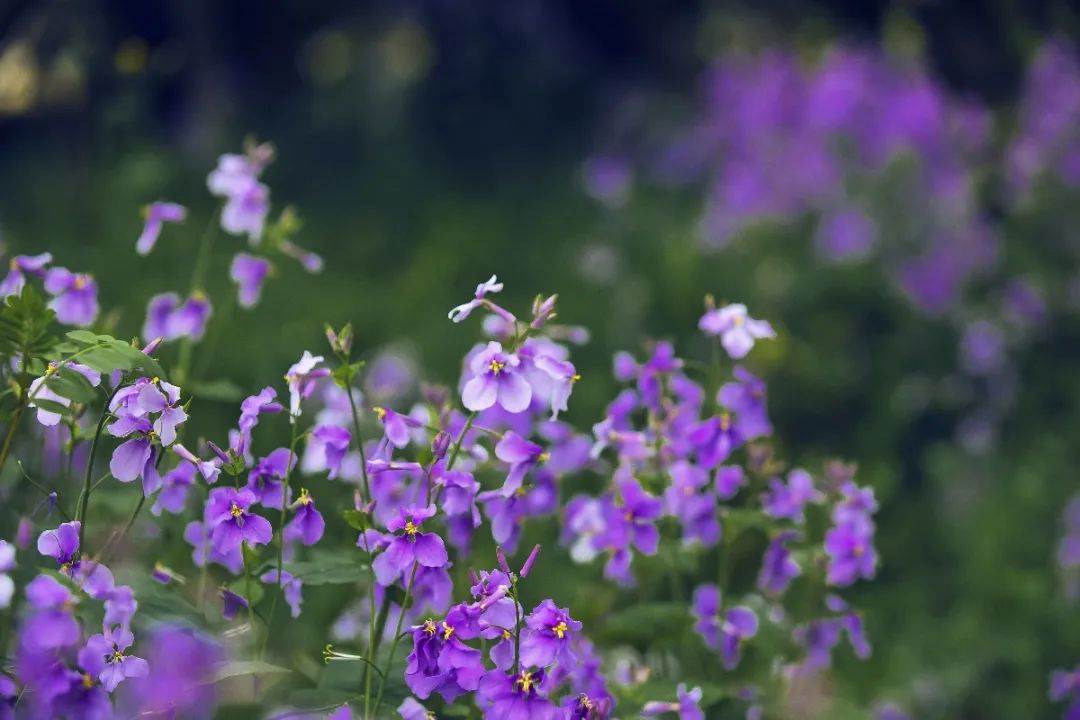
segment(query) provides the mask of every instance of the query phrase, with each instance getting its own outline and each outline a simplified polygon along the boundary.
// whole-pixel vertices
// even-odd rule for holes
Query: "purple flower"
[[[206,507],[206,517],[208,525],[211,529],[211,539],[215,547],[222,553],[227,553],[239,547],[244,541],[253,546],[270,542],[273,532],[271,525],[266,519],[249,511],[250,506],[255,503],[256,497],[250,490],[221,487],[211,490]]]
[[[0,297],[6,298],[10,296],[20,294],[25,284],[25,278],[27,274],[38,277],[45,277],[45,266],[53,260],[51,253],[43,253],[35,256],[18,255],[9,260],[9,273],[0,284]]]
[[[264,458],[260,458],[249,473],[247,487],[257,498],[259,503],[268,508],[280,508],[283,504],[284,480],[296,463],[296,457],[289,448],[282,447],[276,449]]]
[[[391,409],[377,406],[373,410],[384,429],[385,436],[394,447],[401,449],[407,447],[411,439],[410,428],[422,427],[421,422],[409,416],[398,413]]]
[[[263,284],[271,268],[270,262],[263,258],[244,253],[238,253],[234,258],[230,267],[229,275],[231,280],[238,285],[238,300],[240,307],[247,309],[255,307],[259,301]]]
[[[728,670],[732,670],[738,665],[741,655],[741,643],[757,634],[758,622],[756,614],[747,607],[735,607],[728,611],[720,627],[721,637],[720,647],[723,666]]]
[[[460,605],[451,609],[443,622],[437,623],[430,619],[422,624],[412,628],[413,650],[409,656],[405,679],[411,690],[420,698],[428,698],[432,692],[439,692],[447,702],[451,702],[462,693],[476,690],[485,672],[482,655],[479,651],[464,644],[461,640],[478,637],[479,631],[476,618],[481,611],[465,605]]]
[[[742,304],[731,304],[724,307],[707,311],[702,317],[698,327],[707,335],[720,337],[722,346],[733,359],[741,359],[749,353],[757,339],[773,339],[776,335],[774,330],[768,322],[753,319],[748,316],[746,306]]]
[[[306,489],[302,489],[299,497],[293,505],[295,514],[293,520],[285,527],[284,538],[289,541],[296,540],[302,541],[304,545],[315,545],[321,538],[325,529],[325,523],[323,517],[315,507],[314,502]]]
[[[511,718],[526,720],[559,720],[562,716],[562,711],[537,692],[545,680],[545,672],[542,668],[534,670],[524,670],[515,675],[508,675],[500,670],[494,670],[485,674],[481,680],[477,692],[476,701],[483,711],[485,720],[505,720]]]
[[[281,584],[286,602],[290,605],[291,617],[296,618],[301,615],[302,603],[302,582],[286,570],[281,571]],[[278,572],[275,568],[264,573],[260,577],[261,582],[276,585],[278,581]]]
[[[335,425],[320,425],[313,430],[309,438],[307,449],[308,454],[305,459],[305,470],[309,472],[319,469],[328,469],[328,478],[333,479],[337,478],[351,441],[351,433],[345,428]]]
[[[707,471],[684,460],[680,460],[673,464],[669,470],[672,483],[665,492],[665,500],[668,514],[679,518],[683,528],[683,543],[688,544],[697,541],[708,547],[716,544],[720,540],[721,528],[716,516],[716,497],[709,492],[698,492],[709,484],[709,477]]]
[[[764,501],[764,509],[766,514],[772,517],[780,519],[789,519],[801,525],[804,521],[804,506],[808,503],[821,503],[824,499],[822,493],[815,488],[812,477],[804,470],[795,468],[788,475],[787,485],[775,478],[770,481],[769,492]]]
[[[193,547],[192,558],[194,564],[198,567],[204,567],[207,562],[214,562],[228,569],[234,576],[243,570],[243,559],[241,549],[239,545],[226,550],[221,549],[211,541],[211,532],[203,522],[193,521],[185,525],[184,540]]]
[[[225,587],[221,587],[219,592],[222,602],[222,617],[227,620],[232,620],[242,611],[250,607],[248,600],[243,596],[236,593]]]
[[[243,450],[251,447],[251,432],[258,423],[261,413],[278,413],[284,409],[280,403],[274,402],[277,394],[273,387],[267,386],[256,395],[248,396],[241,404],[241,414],[237,425],[243,440]]]
[[[410,573],[413,563],[432,568],[443,567],[449,559],[442,538],[434,533],[425,533],[420,530],[424,521],[432,517],[436,513],[434,505],[423,508],[415,506],[399,507],[398,514],[387,523],[387,528],[392,534],[403,530],[402,534],[394,536],[383,553],[376,558],[372,567],[379,585],[387,587],[394,583],[403,573]]]
[[[509,413],[519,413],[528,408],[532,397],[532,387],[518,371],[520,361],[517,355],[504,352],[500,343],[491,340],[485,349],[475,355],[470,364],[472,378],[466,382],[462,392],[462,400],[465,407],[472,411],[481,411],[491,407],[497,403]]]
[[[329,369],[315,367],[324,360],[322,356],[314,356],[308,351],[304,351],[302,358],[296,363],[291,366],[285,376],[290,392],[290,413],[294,418],[300,415],[300,400],[306,398],[314,391],[317,379],[330,375]]]
[[[504,288],[503,284],[498,282],[496,276],[492,275],[490,279],[482,283],[477,286],[474,299],[466,303],[453,308],[448,314],[448,318],[456,323],[464,321],[470,315],[472,311],[484,304],[485,296],[489,293],[498,293]]]
[[[843,587],[850,585],[860,578],[872,579],[876,573],[877,553],[873,545],[874,525],[869,519],[859,516],[854,516],[826,531],[824,547],[829,559],[826,579],[829,584]]]
[[[681,683],[677,687],[678,703],[651,701],[646,703],[641,710],[641,716],[648,717],[662,715],[669,712],[674,712],[678,714],[680,720],[705,720],[705,717],[699,706],[702,696],[702,692],[700,686],[687,691],[685,684]]]
[[[737,382],[724,384],[717,393],[717,401],[735,414],[735,424],[739,434],[745,440],[752,440],[756,438],[771,435],[772,427],[769,421],[766,404],[766,383],[741,366],[735,366],[733,373]]]
[[[160,516],[163,510],[173,514],[182,514],[185,508],[188,492],[194,483],[195,477],[195,466],[189,463],[182,463],[162,477],[162,489],[150,511],[156,516]]]
[[[707,647],[715,650],[719,648],[719,633],[720,629],[719,616],[721,595],[719,589],[713,584],[702,584],[694,590],[691,608],[691,613],[696,619],[694,629],[703,639]]]
[[[716,472],[716,490],[719,498],[725,500],[734,497],[745,483],[745,478],[742,467],[738,466],[719,466]]]
[[[49,304],[50,308],[54,310],[58,321],[65,324],[80,326],[90,326],[98,316],[97,284],[89,274],[73,273],[63,268],[54,268],[46,271],[44,287],[53,297]]]
[[[524,477],[529,470],[545,458],[546,454],[542,446],[531,442],[512,431],[507,431],[495,448],[495,453],[499,460],[510,464],[510,470],[500,490],[503,495],[509,497],[521,487]]]
[[[144,493],[147,497],[160,486],[160,479],[155,466],[155,454],[151,434],[152,430],[149,422],[144,419],[139,419],[136,428],[138,435],[121,444],[114,450],[110,462],[110,473],[120,482],[131,482],[140,477],[143,479]]]
[[[22,641],[39,650],[51,650],[76,644],[79,640],[81,632],[78,622],[71,613],[76,601],[70,590],[55,579],[47,575],[39,575],[25,587],[26,598],[34,611],[25,621],[21,631]]]
[[[773,595],[778,595],[783,593],[794,578],[801,574],[801,568],[792,558],[790,552],[785,543],[797,537],[796,533],[788,531],[779,533],[770,543],[764,554],[762,567],[757,580],[757,585],[763,592]]]
[[[196,717],[213,713],[217,693],[214,676],[226,658],[221,645],[214,639],[193,628],[174,624],[162,624],[153,628],[148,635],[139,639],[148,661],[150,672],[145,680],[131,683],[128,688],[135,708],[133,715],[156,717]]]
[[[57,565],[68,572],[75,561],[79,550],[79,539],[81,527],[81,521],[74,521],[61,524],[54,530],[48,530],[41,533],[37,541],[37,550],[41,555],[52,557],[57,561]]]
[[[208,484],[214,484],[220,475],[220,457],[209,461],[202,460],[196,456],[184,446],[179,443],[175,443],[171,446],[171,450],[191,467],[197,470],[203,477]]]
[[[729,413],[724,412],[703,421],[692,428],[687,435],[688,442],[696,449],[699,464],[706,469],[710,469],[727,460],[735,449],[743,444],[744,439],[740,431],[733,422]]]
[[[568,665],[573,662],[573,655],[570,649],[571,643],[575,633],[581,630],[581,623],[571,618],[567,608],[557,608],[552,600],[546,598],[525,618],[528,631],[522,638],[520,647],[521,663],[525,666],[545,667],[557,661],[562,665]]]
[[[142,385],[137,396],[136,403],[143,412],[149,414],[159,414],[152,425],[154,431],[164,446],[172,445],[176,439],[176,427],[187,419],[187,414],[180,405],[180,387],[155,378],[152,382]]]
[[[149,673],[149,666],[143,658],[127,655],[124,651],[131,647],[134,639],[132,634],[127,628],[121,627],[111,629],[106,627],[103,633],[94,635],[89,638],[82,652],[86,652],[88,656],[104,657],[105,665],[98,677],[106,691],[111,693],[125,678],[144,677]]]
[[[212,313],[212,308],[208,296],[197,290],[182,302],[179,295],[175,293],[164,293],[152,297],[147,308],[147,315],[142,331],[143,338],[148,341],[159,337],[168,340],[188,338],[194,341],[201,340],[205,332],[206,325]]]
[[[136,244],[136,251],[138,255],[145,256],[151,252],[158,239],[164,223],[168,222],[177,223],[184,221],[187,215],[187,209],[181,205],[169,202],[154,202],[144,208],[144,215],[145,221],[144,228]]]

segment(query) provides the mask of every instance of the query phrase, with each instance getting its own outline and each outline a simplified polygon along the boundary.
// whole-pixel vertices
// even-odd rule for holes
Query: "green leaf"
[[[45,385],[56,394],[76,402],[87,404],[94,402],[97,398],[97,394],[94,388],[84,376],[66,366],[59,366],[56,371],[45,380]]]
[[[335,383],[342,389],[347,390],[351,387],[353,381],[356,376],[365,363],[362,360],[357,362],[343,364],[332,371],[332,377]]]
[[[120,340],[113,340],[110,346],[128,360],[129,364],[129,368],[142,370],[150,375],[161,378],[165,378],[166,374],[157,361],[144,353],[140,349]]]
[[[78,361],[104,374],[109,374],[116,370],[129,370],[133,367],[131,361],[122,353],[112,347],[101,346],[88,351],[78,357]]]
[[[277,674],[287,674],[292,672],[290,669],[257,660],[249,660],[245,661],[230,661],[222,665],[215,674],[215,683],[230,678],[254,675]]]
[[[48,400],[40,398],[35,398],[33,401],[34,406],[42,410],[43,410],[61,415],[65,415],[69,412],[69,408],[58,402],[52,400]]]
[[[351,527],[357,530],[364,531],[370,526],[367,518],[367,514],[359,510],[351,509],[344,511],[342,514],[347,524]]]
[[[8,297],[0,307],[0,354],[9,356],[21,353],[27,359],[44,356],[54,348],[59,339],[55,331],[55,313],[49,308],[40,293],[27,283],[20,294]]]
[[[92,345],[100,342],[99,336],[97,334],[84,330],[74,330],[66,333],[66,336],[73,341],[86,345]]]

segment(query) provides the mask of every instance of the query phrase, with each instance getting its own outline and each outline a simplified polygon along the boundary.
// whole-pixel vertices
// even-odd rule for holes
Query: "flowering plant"
[[[327,355],[305,350],[279,382],[241,399],[235,428],[198,436],[199,404],[214,394],[200,374],[208,364],[213,303],[203,287],[216,227],[249,242],[228,267],[241,309],[256,308],[276,258],[292,258],[314,273],[323,262],[292,241],[301,224],[291,209],[270,221],[270,191],[261,178],[274,156],[268,145],[251,145],[243,155],[224,155],[207,183],[223,203],[194,262],[188,293],[165,292],[151,299],[140,339],[128,343],[103,332],[93,277],[51,267],[49,254],[13,258],[0,314],[5,430],[0,466],[16,465],[25,484],[15,504],[22,518],[11,542],[0,541],[0,605],[11,608],[3,648],[13,663],[0,681],[1,712],[36,717],[209,716],[221,698],[272,705],[287,716],[400,717],[586,718],[738,711],[753,717],[785,716],[796,686],[823,677],[842,639],[860,659],[870,654],[861,616],[846,593],[877,573],[873,491],[857,483],[854,468],[835,461],[804,470],[783,461],[769,416],[765,383],[749,364],[754,345],[783,335],[740,304],[707,304],[698,325],[713,349],[711,362],[682,358],[667,341],[614,355],[614,376],[624,386],[588,433],[565,421],[580,374],[572,350],[589,339],[586,329],[558,324],[557,297],[540,295],[520,316],[495,301],[504,287],[494,275],[448,315],[457,324],[483,311],[482,337],[464,358],[457,390],[425,384],[416,395],[380,387],[376,365],[357,358],[353,327],[326,328]],[[341,586],[357,599],[325,630],[324,668],[279,642],[292,619],[326,586]],[[184,205],[150,204],[136,251],[145,256],[189,214]],[[670,589],[643,595],[641,578],[665,578]],[[552,573],[572,573],[580,587],[551,583]],[[113,523],[114,502],[132,508],[125,522]],[[290,437],[284,446],[269,442],[276,430]]]

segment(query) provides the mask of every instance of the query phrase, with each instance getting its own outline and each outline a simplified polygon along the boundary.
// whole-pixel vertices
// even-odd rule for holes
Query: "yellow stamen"
[[[437,627],[433,620],[429,619],[424,623],[423,628],[424,632],[430,636],[434,636],[437,631]]]
[[[230,509],[230,513],[233,518],[239,518],[243,516],[243,511],[236,503],[232,504]]]
[[[297,501],[299,503],[302,505],[310,505],[313,501],[310,496],[308,490],[302,487],[300,495]]]
[[[550,460],[550,452],[545,452],[541,453],[538,457],[538,461],[542,463],[546,462]]]
[[[419,531],[418,527],[414,524],[412,520],[408,520],[405,525],[404,529],[407,535],[413,538]]]
[[[532,673],[524,670],[515,681],[515,685],[520,687],[523,693],[528,693],[531,689],[535,682],[532,676]]]
[[[570,379],[572,383],[576,383],[582,379],[582,378],[581,374],[574,374]]]
[[[719,420],[720,424],[720,428],[723,432],[727,432],[730,428],[731,424],[731,416],[727,413],[722,413]]]
[[[387,416],[387,411],[382,407],[377,406],[373,407],[373,411],[376,415],[380,421],[385,420],[386,414]]]
[[[92,676],[87,673],[83,673],[81,682],[84,688],[89,689],[94,686],[94,680]]]
[[[512,633],[508,630],[504,628],[502,632],[502,636],[504,639],[508,639],[512,637]]]
[[[444,621],[442,623],[442,627],[444,632],[443,636],[443,640],[449,640],[453,633],[454,633],[455,629]]]
[[[490,363],[489,368],[492,373],[496,375],[499,375],[505,367],[505,363],[494,359]]]
[[[559,639],[563,639],[568,629],[566,622],[561,621],[551,629]]]

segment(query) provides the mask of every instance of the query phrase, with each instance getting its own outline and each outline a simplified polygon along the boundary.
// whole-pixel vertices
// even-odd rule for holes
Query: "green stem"
[[[263,639],[259,653],[260,659],[264,656],[270,633],[270,625],[273,621],[279,596],[283,593],[283,573],[284,531],[287,514],[287,501],[289,492],[292,467],[296,456],[295,449],[298,438],[296,418],[290,418],[291,436],[285,476],[282,480],[281,497],[281,511],[278,531],[277,574],[277,589],[271,601],[271,607],[267,623],[267,631]]]
[[[385,671],[383,672],[384,677],[389,675],[399,641],[404,617],[408,607],[411,596],[411,592],[419,564],[414,561],[406,589],[405,595],[396,624]],[[380,707],[386,683],[384,678],[380,683],[379,691],[376,697],[374,712],[377,718]]]
[[[119,391],[124,385],[122,379],[109,396],[102,409],[92,442],[86,470],[83,489],[76,507],[76,520],[80,521],[79,537],[81,549],[85,547],[84,542],[86,519],[91,489],[92,475],[99,441],[106,421],[109,416],[109,406]]]

